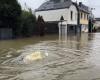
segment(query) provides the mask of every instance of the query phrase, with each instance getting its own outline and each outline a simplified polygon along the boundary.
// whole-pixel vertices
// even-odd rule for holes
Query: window
[[[71,20],[73,20],[73,11],[71,11]]]
[[[83,18],[83,14],[81,12],[81,20]]]
[[[86,14],[84,12],[84,19],[86,19]]]

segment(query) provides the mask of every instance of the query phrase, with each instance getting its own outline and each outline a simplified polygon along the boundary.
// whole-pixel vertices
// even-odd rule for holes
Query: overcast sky
[[[77,0],[78,2],[80,2],[80,1],[92,8],[95,8],[95,10],[93,10],[93,12],[95,16],[96,17],[100,17],[100,0]],[[22,6],[24,8],[25,8],[25,4],[26,2],[26,6],[32,9],[33,10],[39,7],[42,3],[46,1],[47,0],[18,0]],[[73,0],[73,1],[77,1],[75,0]]]

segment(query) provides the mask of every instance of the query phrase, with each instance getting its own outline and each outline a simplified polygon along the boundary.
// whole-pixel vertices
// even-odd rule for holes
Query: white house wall
[[[59,21],[62,15],[63,16],[65,21],[66,20],[68,19],[68,9],[56,9],[58,10],[54,10],[42,11],[36,12],[36,17],[40,16],[39,15],[43,16],[43,19],[46,21]]]
[[[73,5],[71,5],[69,9],[68,16],[67,14],[68,18],[68,24],[77,24],[78,13],[77,8]],[[73,11],[73,20],[71,20],[71,11]]]
[[[40,16],[39,15],[43,16],[43,19],[46,21],[59,21],[62,15],[64,18],[65,21],[66,19],[68,25],[69,24],[77,24],[77,12],[78,14],[76,7],[73,5],[71,5],[70,8],[62,9],[51,10],[45,11],[40,11],[36,12],[36,17]],[[71,20],[71,11],[73,11],[73,20]]]

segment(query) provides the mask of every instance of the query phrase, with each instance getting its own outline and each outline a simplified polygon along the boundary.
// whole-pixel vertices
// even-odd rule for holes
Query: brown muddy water
[[[37,37],[22,39],[14,40],[10,40],[0,41],[0,80],[100,80],[100,39],[100,33],[90,34],[89,34],[85,33],[87,34],[83,34],[80,36],[72,36],[60,39],[59,39],[58,35],[51,35],[43,37]]]

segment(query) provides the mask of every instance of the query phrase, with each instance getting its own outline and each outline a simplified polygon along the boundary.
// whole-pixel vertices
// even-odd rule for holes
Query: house
[[[76,33],[77,25],[78,21],[77,23],[78,19],[77,21],[78,17],[78,14],[77,16],[78,12],[77,7],[75,5],[71,0],[50,0],[48,1],[47,1],[41,5],[38,9],[37,8],[35,12],[37,19],[39,15],[43,17],[44,21],[50,23],[48,24],[52,24],[51,23],[55,25],[53,27],[57,27],[55,28],[54,29],[58,29],[58,25],[61,25],[61,23],[63,27],[59,27],[59,29],[61,28],[62,33],[64,29],[65,30],[68,30],[64,32],[73,33],[73,32]],[[52,28],[51,32],[53,30],[52,25],[51,27],[50,25],[49,27],[49,30]],[[61,19],[63,16],[63,22]]]
[[[81,3],[83,2],[79,2],[78,8],[79,16],[78,14],[79,20],[79,24],[81,28],[81,32],[88,32],[89,30],[88,31],[89,27],[88,29],[89,23],[89,8],[83,4]]]
[[[95,18],[95,25],[94,23],[95,29],[100,29],[100,18]]]

